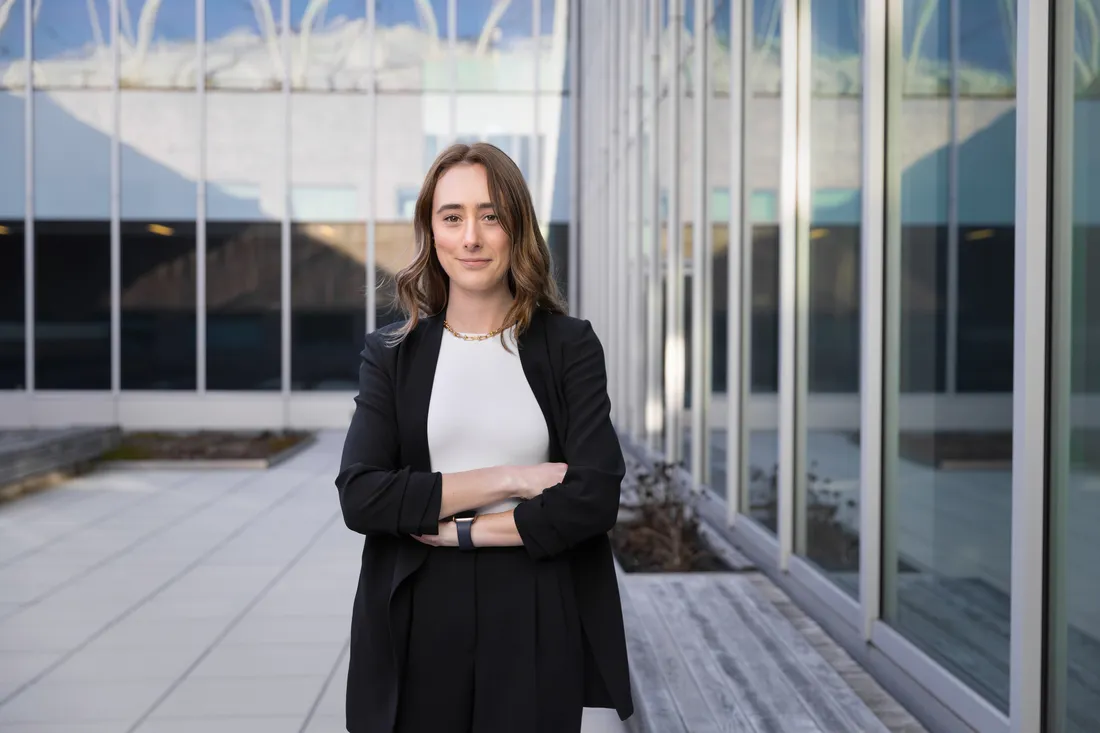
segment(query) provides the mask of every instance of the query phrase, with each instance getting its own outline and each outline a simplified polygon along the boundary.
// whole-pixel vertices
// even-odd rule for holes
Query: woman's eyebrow
[[[442,204],[437,210],[436,213],[440,213],[449,210],[462,210],[462,205],[456,203]],[[480,203],[477,209],[493,209],[494,207],[492,203]]]

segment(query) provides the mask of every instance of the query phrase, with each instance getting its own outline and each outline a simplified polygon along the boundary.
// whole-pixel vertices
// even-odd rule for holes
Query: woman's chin
[[[451,286],[472,294],[483,295],[507,288],[505,279],[490,273],[460,273],[458,277],[453,276],[450,278]]]

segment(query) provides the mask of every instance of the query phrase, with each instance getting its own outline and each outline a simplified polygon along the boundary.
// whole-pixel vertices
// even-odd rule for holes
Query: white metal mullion
[[[449,61],[450,82],[449,87],[449,98],[448,145],[453,144],[457,139],[457,98],[458,76],[457,43],[457,30],[458,0],[448,0],[447,9],[447,22],[448,36],[447,53]]]
[[[33,32],[33,13],[28,1],[24,10],[25,84],[24,125],[24,265],[24,301],[25,385],[28,396],[33,397],[36,389],[35,370],[35,299],[36,295],[35,240],[35,157],[34,153],[35,139],[35,99],[33,73],[33,55],[34,51]],[[31,415],[36,414],[32,408]]]
[[[684,378],[683,310],[682,300],[683,282],[682,229],[680,210],[680,182],[681,178],[680,141],[680,120],[681,86],[680,59],[682,42],[683,0],[669,0],[670,68],[669,91],[670,118],[669,141],[670,161],[669,172],[671,177],[668,189],[668,226],[665,286],[666,297],[665,352],[665,459],[673,463],[679,462],[682,454],[682,432],[681,419],[683,412]]]
[[[664,418],[663,413],[664,402],[663,383],[661,376],[663,353],[663,336],[661,298],[662,289],[660,253],[660,135],[661,130],[659,113],[660,93],[660,55],[661,13],[660,0],[649,0],[649,21],[650,29],[648,43],[651,83],[649,102],[650,131],[646,143],[648,151],[650,230],[647,245],[647,358],[646,430],[649,447],[654,450],[658,447]]]
[[[708,399],[706,374],[710,366],[706,356],[710,335],[711,314],[707,310],[707,293],[710,276],[708,207],[709,192],[706,161],[707,149],[707,99],[709,95],[709,78],[707,72],[707,12],[705,0],[695,0],[695,9],[693,26],[694,36],[693,74],[694,78],[693,119],[694,146],[693,150],[694,206],[692,265],[692,364],[690,380],[691,408],[691,452],[690,471],[696,486],[708,482],[707,462],[708,458],[707,405]]]
[[[884,236],[885,220],[883,205],[885,200],[887,21],[886,4],[869,0],[864,2],[864,30],[862,44],[862,122],[861,275],[860,461],[860,600],[863,616],[863,637],[870,641],[873,623],[880,618],[883,459],[883,337],[885,298]]]
[[[1013,427],[1010,670],[1010,717],[1012,733],[1037,733],[1043,728],[1043,663],[1045,627],[1046,533],[1048,392],[1048,304],[1050,203],[1049,114],[1051,27],[1050,4],[1037,0],[1023,0],[1018,4],[1020,16],[1017,27],[1016,188]]]
[[[282,35],[281,50],[283,62],[281,85],[284,115],[282,129],[283,137],[282,141],[281,190],[282,213],[280,230],[281,256],[280,274],[281,324],[281,391],[283,398],[283,417],[285,426],[289,424],[289,399],[291,380],[291,308],[291,227],[292,177],[291,164],[292,104],[290,78],[291,73],[290,34],[290,0],[283,0],[280,26]]]
[[[608,5],[609,21],[607,27],[609,36],[607,49],[608,59],[607,71],[608,85],[608,149],[607,188],[608,206],[604,209],[608,227],[608,235],[605,240],[608,251],[606,276],[608,307],[606,330],[607,338],[610,345],[612,384],[610,390],[613,400],[613,412],[617,423],[621,424],[624,408],[620,391],[622,372],[621,333],[618,328],[619,308],[618,294],[622,285],[621,274],[617,267],[620,247],[619,217],[621,212],[617,204],[621,179],[619,166],[620,160],[619,89],[618,80],[622,0],[611,0]]]
[[[110,387],[114,402],[115,421],[118,422],[118,400],[121,389],[121,237],[120,226],[121,208],[120,179],[121,175],[120,146],[120,53],[118,36],[119,18],[119,4],[124,0],[111,0],[109,13],[110,23],[110,50],[112,67],[111,96],[110,185],[110,261],[111,265],[110,284]]]
[[[1045,624],[1048,635],[1043,663],[1047,671],[1044,693],[1047,712],[1045,723],[1049,731],[1065,731],[1069,726],[1067,719],[1069,690],[1068,657],[1070,653],[1068,613],[1070,553],[1066,537],[1070,536],[1071,450],[1073,435],[1073,363],[1077,355],[1073,347],[1074,319],[1074,301],[1081,297],[1082,274],[1074,283],[1074,252],[1075,130],[1075,47],[1063,40],[1074,38],[1076,8],[1070,1],[1055,4],[1053,37],[1052,158],[1051,287],[1050,391],[1049,482],[1046,569],[1047,606]],[[1029,572],[1041,575],[1043,569],[1034,567]]]
[[[793,301],[795,312],[794,384],[792,433],[793,447],[793,495],[791,520],[792,526],[792,551],[805,555],[807,542],[806,519],[807,461],[806,457],[807,425],[806,417],[809,403],[808,374],[809,350],[809,315],[811,251],[810,227],[812,216],[811,151],[812,85],[812,0],[798,0],[797,35],[797,118],[795,204],[795,296]]]
[[[644,440],[646,405],[645,322],[644,293],[645,289],[644,246],[644,195],[642,170],[644,145],[642,100],[645,8],[644,3],[634,3],[633,7],[631,33],[631,82],[629,91],[631,98],[631,114],[630,127],[634,142],[631,151],[631,205],[634,216],[630,237],[633,265],[629,280],[631,285],[631,300],[630,311],[634,318],[630,336],[633,385],[630,399],[634,405],[631,433],[638,440]]]
[[[377,116],[376,25],[376,3],[372,0],[367,0],[366,5],[367,33],[367,46],[370,57],[368,69],[368,85],[366,99],[367,107],[365,136],[368,142],[365,184],[365,223],[366,231],[364,274],[366,283],[365,302],[365,323],[367,332],[373,332],[376,328],[377,293],[376,288],[377,279],[376,264],[376,212],[375,208],[377,155]]]
[[[730,194],[727,265],[727,354],[726,485],[727,521],[731,526],[741,512],[743,497],[747,496],[746,468],[747,425],[745,419],[748,393],[749,315],[751,291],[751,231],[749,222],[748,193],[746,189],[745,118],[749,88],[745,77],[746,57],[751,49],[751,3],[734,3],[730,4],[729,92]]]
[[[881,586],[875,597],[880,605],[877,615],[889,619],[896,618],[899,527],[898,477],[899,461],[898,411],[900,402],[902,226],[901,202],[903,167],[900,137],[904,95],[903,0],[888,0],[886,15],[885,77],[883,94],[885,98],[884,198],[883,285],[882,403],[881,426],[878,436],[881,441],[880,489],[878,494],[881,504],[879,515],[881,550],[878,556],[880,576],[863,581],[871,589],[877,581]],[[873,421],[863,429],[868,432],[876,425]],[[876,549],[872,544],[866,552],[873,553]],[[861,546],[873,538],[861,539]],[[865,349],[872,347],[871,342],[863,344]],[[872,607],[868,606],[864,613],[869,615]],[[867,195],[871,195],[874,189],[867,189]],[[870,451],[870,443],[863,451]]]
[[[634,352],[633,325],[637,315],[631,308],[633,292],[635,288],[632,278],[634,262],[632,240],[634,217],[633,204],[636,181],[632,180],[634,139],[633,116],[633,89],[631,84],[633,67],[633,24],[637,11],[636,3],[624,3],[621,21],[620,62],[620,100],[619,111],[622,146],[620,165],[622,186],[619,199],[622,210],[620,221],[620,264],[622,268],[618,276],[623,283],[620,290],[623,363],[621,393],[624,406],[623,431],[632,435],[637,405],[633,399],[636,367]]]
[[[542,167],[540,157],[539,134],[541,126],[541,106],[540,102],[541,88],[541,0],[532,0],[532,37],[534,52],[533,66],[534,70],[533,91],[532,99],[534,123],[529,134],[529,148],[530,176],[533,189],[533,198],[537,216],[538,209],[543,200],[543,192]],[[542,222],[544,230],[548,232],[550,211],[546,211],[546,219]]]
[[[957,393],[958,353],[959,287],[959,200],[960,196],[959,173],[960,142],[959,135],[960,86],[959,81],[961,58],[960,0],[949,0],[949,49],[950,95],[947,193],[947,242],[945,323],[945,391],[949,394]]]
[[[579,36],[579,0],[569,0],[569,24],[568,51],[570,62],[569,89],[570,109],[569,126],[571,143],[569,176],[570,224],[568,233],[567,258],[568,281],[567,287],[569,310],[573,316],[580,315],[578,299],[580,265],[578,247],[581,232],[582,220],[580,188],[583,180],[580,175],[582,145],[588,144],[582,138],[584,134],[581,122],[581,114],[583,94],[581,90],[580,73],[582,46]]]
[[[797,264],[798,145],[799,137],[798,114],[798,55],[798,0],[783,0],[782,16],[781,83],[781,121],[782,135],[779,224],[779,371],[778,390],[779,412],[779,448],[777,520],[780,569],[786,571],[793,548],[793,510],[796,482],[796,457],[797,323],[795,299],[797,295]]]
[[[207,242],[206,225],[207,210],[206,201],[206,180],[207,176],[206,155],[206,115],[207,101],[206,97],[205,30],[205,0],[196,0],[196,83],[198,139],[198,172],[196,190],[196,362],[196,391],[200,394],[205,394],[207,388],[206,339]]]

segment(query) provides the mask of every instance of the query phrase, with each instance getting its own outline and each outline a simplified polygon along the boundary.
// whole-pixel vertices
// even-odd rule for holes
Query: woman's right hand
[[[545,489],[561,483],[564,479],[568,466],[564,463],[552,463],[548,462],[529,466],[517,466],[511,467],[515,484],[515,497],[523,499],[531,499],[541,494]]]

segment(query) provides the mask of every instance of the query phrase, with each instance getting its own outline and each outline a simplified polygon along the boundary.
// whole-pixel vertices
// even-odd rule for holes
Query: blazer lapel
[[[414,334],[410,334],[409,348],[404,352],[399,368],[405,376],[402,381],[399,374],[398,404],[400,439],[403,462],[416,470],[427,471],[431,469],[431,461],[427,435],[427,420],[443,331],[441,316],[432,316],[423,319]]]
[[[559,416],[561,405],[555,400],[556,394],[551,388],[553,384],[553,373],[547,340],[546,312],[541,310],[536,310],[528,330],[521,335],[519,342],[519,351],[521,363],[527,380],[540,407],[547,425],[549,435],[551,460],[557,460],[562,454],[562,446],[564,442],[564,416]]]
[[[418,471],[428,471],[432,469],[427,434],[427,419],[442,334],[442,317],[434,316],[422,319],[421,323],[401,347],[402,351],[398,360],[397,391],[398,426],[403,463]],[[411,538],[400,538],[398,543],[390,595],[391,624],[397,627],[394,639],[405,639],[403,628],[408,620],[408,594],[397,594],[398,586],[420,567],[427,556],[429,547]],[[395,649],[403,665],[403,649]]]

